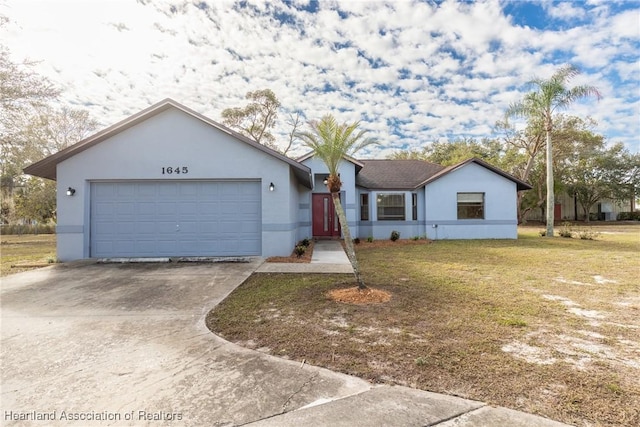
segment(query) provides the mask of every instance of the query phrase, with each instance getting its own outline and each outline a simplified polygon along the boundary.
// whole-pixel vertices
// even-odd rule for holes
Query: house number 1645
[[[171,175],[172,174],[188,174],[188,167],[184,166],[180,167],[181,166],[177,167],[162,167],[162,173],[163,175],[167,174]]]

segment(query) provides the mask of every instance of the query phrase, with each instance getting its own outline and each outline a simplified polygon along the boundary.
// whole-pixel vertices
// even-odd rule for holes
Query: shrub
[[[562,223],[562,228],[559,232],[560,237],[571,238],[573,237],[573,233],[571,227],[571,223],[567,222]]]
[[[300,245],[305,247],[309,247],[311,242],[310,243],[310,239],[306,238],[300,241]]]
[[[372,243],[374,240],[373,236],[370,236],[367,238],[367,242]]]
[[[420,240],[420,236],[414,236],[413,235],[412,240],[416,241]]]
[[[395,242],[396,241],[400,238],[400,234],[399,232],[394,230],[394,231],[391,232],[390,239],[391,240]]]
[[[579,234],[579,238],[582,240],[596,240],[600,235],[600,233],[592,230],[582,229],[584,230],[580,230]]]
[[[8,225],[2,225],[0,228],[0,234],[5,235],[11,235],[34,234],[55,234],[55,224],[45,224],[29,225],[25,224],[21,225],[17,224],[12,224]]]
[[[353,243],[356,244],[360,244],[361,242],[360,238],[357,237],[353,239]]]
[[[299,259],[306,251],[306,247],[307,246],[299,245],[294,248],[294,252]]]
[[[617,217],[617,220],[624,221],[634,220],[635,221],[640,221],[640,211],[635,211],[633,212],[620,212]]]

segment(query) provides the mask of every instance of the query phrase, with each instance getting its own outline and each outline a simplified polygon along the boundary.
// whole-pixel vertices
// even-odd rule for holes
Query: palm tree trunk
[[[555,211],[554,206],[554,187],[553,164],[552,149],[551,130],[547,128],[546,135],[546,183],[547,189],[546,212],[546,237],[554,237],[554,215]]]
[[[336,212],[338,216],[345,242],[346,252],[353,269],[356,281],[360,290],[367,288],[361,276],[358,262],[355,254],[355,250],[348,225],[345,212],[341,204],[340,197],[338,192],[331,192],[332,197]]]

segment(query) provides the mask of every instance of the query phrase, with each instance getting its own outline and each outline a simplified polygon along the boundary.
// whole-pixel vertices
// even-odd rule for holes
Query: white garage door
[[[136,182],[97,182],[91,184],[91,257],[218,256],[261,255],[261,200],[260,183],[255,181],[140,181]]]

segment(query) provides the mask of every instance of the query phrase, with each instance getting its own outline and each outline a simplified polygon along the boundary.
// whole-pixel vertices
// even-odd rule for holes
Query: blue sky
[[[35,69],[62,89],[61,104],[86,109],[105,127],[169,96],[217,121],[225,108],[243,105],[245,92],[270,87],[284,105],[276,132],[285,139],[287,114],[299,110],[310,120],[332,112],[340,121],[359,121],[382,143],[361,157],[384,157],[399,149],[418,149],[430,143],[461,138],[496,137],[492,128],[510,103],[519,100],[528,89],[525,83],[535,76],[545,78],[566,62],[583,70],[571,83],[595,85],[604,99],[577,102],[567,113],[596,119],[595,132],[605,135],[609,143],[623,141],[632,152],[640,152],[640,3],[636,1],[587,0],[583,1],[488,1],[484,2],[418,1],[255,1],[93,0],[0,0],[0,13],[11,20],[0,29],[0,39],[10,50],[15,62],[27,58],[38,62]]]

